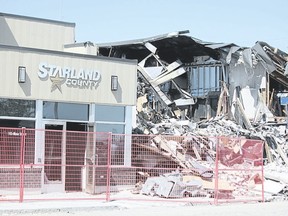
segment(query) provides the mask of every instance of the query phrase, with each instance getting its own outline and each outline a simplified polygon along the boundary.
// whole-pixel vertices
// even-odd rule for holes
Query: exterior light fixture
[[[117,91],[118,89],[118,76],[112,75],[111,78],[111,91]]]
[[[26,81],[26,67],[20,66],[18,68],[18,82],[21,83],[25,83]]]

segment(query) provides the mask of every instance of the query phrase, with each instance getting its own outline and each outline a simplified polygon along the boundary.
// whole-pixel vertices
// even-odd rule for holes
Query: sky
[[[151,37],[176,31],[189,30],[189,35],[204,41],[219,43],[234,43],[240,46],[252,47],[258,41],[263,41],[274,47],[278,48],[288,53],[288,0],[224,0],[154,0],[0,0],[0,12],[75,23],[76,24],[75,33],[76,42],[80,42],[91,41],[95,43],[99,43],[116,42]]]

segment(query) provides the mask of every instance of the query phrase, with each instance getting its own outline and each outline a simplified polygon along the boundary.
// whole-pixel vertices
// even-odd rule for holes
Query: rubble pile
[[[178,172],[167,173],[162,175],[158,177],[152,177],[148,178],[142,188],[141,193],[146,195],[163,197],[166,198],[172,198],[193,197],[203,197],[212,198],[213,194],[213,190],[203,184],[202,180],[193,179],[189,179],[189,176],[183,176],[183,174],[178,171]]]
[[[288,173],[287,166],[282,164],[280,164],[276,161],[266,165],[264,171],[264,176],[266,180],[264,186],[264,190],[266,199],[274,200],[287,200],[288,198]]]
[[[252,173],[254,172],[246,173],[237,171],[231,172],[221,173],[221,177],[217,183],[217,194],[215,194],[215,180],[211,178],[210,180],[206,180],[198,176],[184,172],[174,171],[176,172],[167,173],[163,174],[158,177],[151,177],[147,178],[146,182],[142,185],[138,192],[145,195],[152,196],[158,196],[164,198],[172,198],[195,197],[208,198],[215,198],[216,195],[218,199],[233,199],[243,197],[247,197],[252,198],[258,196],[262,197],[259,191],[252,191],[261,185],[262,179],[258,173]]]
[[[253,126],[249,131],[233,121],[228,119],[224,116],[219,116],[206,120],[193,123],[190,121],[181,121],[173,119],[169,119],[161,116],[161,122],[155,123],[149,122],[143,124],[143,118],[141,126],[148,125],[145,131],[154,136],[150,144],[152,150],[156,152],[161,156],[167,158],[174,162],[184,171],[177,174],[154,176],[147,179],[142,189],[143,194],[170,198],[190,196],[195,197],[201,196],[210,198],[214,196],[215,182],[215,177],[213,171],[215,167],[216,145],[217,139],[224,148],[220,148],[219,153],[219,171],[218,176],[220,185],[218,198],[227,198],[231,199],[235,197],[247,196],[251,197],[258,195],[262,191],[260,186],[264,182],[265,196],[266,199],[275,199],[277,198],[286,199],[288,196],[287,190],[288,186],[288,172],[285,171],[288,164],[287,159],[288,148],[286,144],[287,140],[286,129],[286,125],[268,125],[266,124]],[[260,151],[262,153],[262,145],[263,147],[265,182],[260,171],[258,167],[262,162]],[[177,141],[167,139],[166,136],[171,134],[171,130],[182,138]],[[192,179],[194,182],[187,182],[187,179]],[[190,187],[189,183],[197,185]],[[229,171],[220,171],[228,169],[232,169]],[[250,142],[250,140],[256,141],[260,142]],[[270,190],[277,187],[277,190]]]
[[[217,178],[217,184],[218,189],[217,198],[233,199],[236,196],[255,196],[258,194],[250,191],[262,182],[260,165],[262,165],[262,161],[259,161],[262,145],[261,141],[255,145],[246,139],[240,140],[223,137],[218,141],[215,137],[193,136],[180,136],[183,138],[176,141],[164,135],[156,135],[151,141],[148,146],[143,145],[142,148],[148,148],[156,153],[161,157],[170,158],[178,167],[176,172],[160,174],[157,176],[146,175],[147,179],[142,187],[138,187],[138,192],[147,195],[158,196],[167,198],[192,197],[199,197],[213,198],[215,195],[215,178]],[[217,163],[215,158],[216,154],[216,142],[219,142],[219,162]],[[218,167],[217,172],[217,177],[215,175],[216,163]]]

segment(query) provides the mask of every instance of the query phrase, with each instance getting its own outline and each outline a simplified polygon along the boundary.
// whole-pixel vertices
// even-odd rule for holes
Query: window
[[[22,129],[16,128],[0,128],[0,164],[19,165],[21,162],[21,155],[24,156],[23,161],[26,164],[33,164],[34,162],[34,157],[35,149],[34,145],[35,135],[35,130],[33,129],[34,130],[29,129],[25,130],[25,145],[21,147],[21,138],[23,134],[22,133]],[[20,151],[23,149],[24,150],[24,154]]]
[[[29,117],[34,118],[35,116],[36,104],[34,100],[30,100],[10,99],[6,99],[0,98],[0,116],[19,117]]]
[[[97,122],[96,127],[97,132],[111,132],[115,134],[124,134],[125,132],[125,126],[122,124],[112,124],[102,123],[98,123]]]
[[[123,106],[112,106],[100,105],[96,105],[95,113],[96,123],[96,131],[99,132],[110,132],[114,134],[112,137],[111,161],[112,166],[113,165],[124,165],[124,152],[125,136],[120,134],[125,134],[125,107]]]
[[[19,165],[20,163],[21,155],[24,155],[24,163],[26,164],[30,164],[34,163],[35,141],[35,133],[34,129],[33,130],[27,129],[25,133],[25,139],[24,154],[21,151],[21,139],[22,135],[21,128],[23,127],[27,128],[35,128],[35,121],[33,118],[35,118],[36,102],[32,100],[6,99],[0,98],[0,114],[1,118],[0,123],[0,164]],[[31,120],[26,119],[31,118]]]
[[[7,119],[1,119],[0,122],[0,127],[18,128],[23,128],[21,127],[30,128],[35,128],[35,121],[23,120]]]
[[[121,124],[104,124],[98,123],[100,124],[96,124],[96,130],[99,132],[111,132],[115,135],[112,135],[111,157],[111,164],[114,165],[124,165],[124,151],[125,139],[125,135],[120,135],[123,134],[124,134],[125,126]]]
[[[43,118],[46,119],[56,119],[71,120],[88,121],[89,115],[89,105],[87,104],[77,104],[69,103],[51,102],[45,101],[43,104]]]
[[[96,117],[96,121],[100,121],[115,122],[124,122],[125,120],[125,107],[123,106],[114,106],[100,105],[96,105],[96,111],[95,115]]]

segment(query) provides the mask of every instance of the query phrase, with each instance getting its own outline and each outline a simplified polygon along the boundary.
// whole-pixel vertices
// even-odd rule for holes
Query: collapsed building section
[[[213,110],[216,110],[215,97],[220,94],[221,84],[219,82],[223,77],[222,63],[219,61],[220,57],[219,51],[208,47],[196,40],[183,34],[188,32],[182,31],[154,37],[146,39],[113,44],[99,44],[99,53],[106,56],[123,58],[138,59],[138,70],[139,74],[138,79],[138,99],[139,103],[138,111],[141,115],[143,106],[143,102],[148,105],[147,109],[156,115],[173,117],[183,119],[190,119],[197,116],[203,118],[209,116],[213,116]],[[211,111],[208,113],[200,113],[200,110],[204,110],[202,106],[207,104],[211,105]]]
[[[195,122],[224,114],[249,130],[253,124],[263,121],[278,122],[285,119],[286,113],[284,104],[280,103],[282,97],[286,97],[288,67],[286,67],[287,61],[287,54],[262,42],[257,42],[253,48],[240,47],[234,44],[212,43],[199,40],[186,35],[187,31],[181,31],[144,39],[115,43],[99,44],[99,54],[112,57],[134,59],[138,59],[138,105],[137,109],[139,118],[158,124],[164,118],[175,118],[179,120],[190,120]]]
[[[206,137],[211,136],[219,136],[242,137],[264,141],[264,160],[268,174],[264,177],[273,181],[271,188],[276,187],[275,182],[281,182],[280,188],[283,193],[283,184],[287,187],[287,177],[279,177],[274,172],[277,167],[288,166],[287,128],[288,124],[287,118],[288,90],[288,54],[263,42],[259,41],[252,47],[241,47],[231,43],[219,43],[205,42],[187,35],[188,31],[180,31],[144,39],[106,44],[99,44],[99,55],[119,58],[138,59],[137,117],[137,123],[134,129],[135,134],[173,135]],[[284,172],[284,176],[288,173]]]

